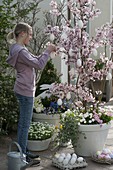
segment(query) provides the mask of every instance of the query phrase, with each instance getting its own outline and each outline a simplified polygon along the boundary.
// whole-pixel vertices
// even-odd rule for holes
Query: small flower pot
[[[49,145],[51,141],[51,138],[44,140],[28,140],[27,146],[30,151],[42,151],[48,149]]]

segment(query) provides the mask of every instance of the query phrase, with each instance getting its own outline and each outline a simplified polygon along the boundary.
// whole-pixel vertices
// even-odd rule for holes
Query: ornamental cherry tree
[[[64,59],[67,65],[70,66],[69,77],[72,83],[66,83],[54,84],[52,91],[53,94],[58,95],[60,99],[64,98],[70,99],[70,97],[73,101],[74,106],[79,107],[84,107],[87,112],[87,105],[91,103],[94,107],[97,102],[92,92],[91,88],[89,88],[89,83],[98,80],[111,80],[112,76],[109,69],[113,69],[113,65],[112,58],[107,55],[107,49],[106,51],[107,45],[113,53],[113,29],[111,23],[107,23],[103,25],[95,30],[95,37],[90,37],[87,31],[88,22],[96,17],[101,13],[100,10],[95,8],[96,2],[93,0],[69,0],[65,2],[66,6],[70,10],[72,18],[69,20],[66,18],[63,12],[59,10],[59,4],[54,0],[52,0],[50,4],[51,8],[50,14],[56,19],[59,15],[62,19],[61,26],[53,25],[55,26],[48,25],[45,31],[50,37],[50,40],[56,43],[57,47],[57,53],[61,56],[65,56]],[[104,50],[99,54],[96,50],[100,47]]]

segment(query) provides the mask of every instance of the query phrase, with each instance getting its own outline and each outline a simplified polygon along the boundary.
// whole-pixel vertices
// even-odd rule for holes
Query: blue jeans
[[[17,98],[19,102],[20,113],[19,118],[18,126],[17,139],[19,144],[22,149],[22,152],[25,153],[26,153],[27,144],[28,136],[28,132],[30,124],[32,119],[33,109],[34,98],[33,97],[29,97],[25,96],[15,93]]]

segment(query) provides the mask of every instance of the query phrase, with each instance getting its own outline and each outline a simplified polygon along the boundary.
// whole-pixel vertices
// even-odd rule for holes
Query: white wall
[[[113,8],[112,4],[113,0],[96,0],[96,8],[100,9],[101,10],[101,14],[96,18],[90,22],[89,23],[89,32],[91,37],[94,36],[95,38],[95,28],[101,27],[101,26],[107,22],[110,22],[108,23],[112,22],[112,18]],[[107,53],[110,58],[110,54],[111,54],[109,49],[108,47],[107,52]],[[98,49],[98,53],[99,53],[104,50],[100,48]]]

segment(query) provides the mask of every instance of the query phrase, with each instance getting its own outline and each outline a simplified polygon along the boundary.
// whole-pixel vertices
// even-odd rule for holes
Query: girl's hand
[[[54,44],[50,44],[49,46],[48,44],[47,50],[51,53],[52,52],[56,52],[56,46]]]

